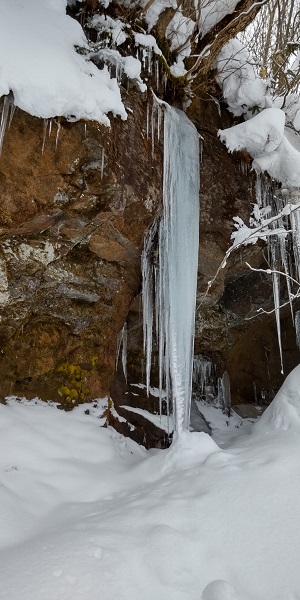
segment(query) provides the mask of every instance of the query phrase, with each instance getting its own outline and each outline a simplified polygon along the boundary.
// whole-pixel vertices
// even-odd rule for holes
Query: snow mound
[[[272,402],[260,418],[258,422],[253,426],[253,433],[270,433],[276,430],[289,430],[300,431],[300,365],[298,365],[287,377],[279,391]]]
[[[285,122],[285,115],[283,111],[277,108],[268,108],[255,116],[251,119],[245,122],[228,129],[218,132],[219,137],[226,145],[230,152],[240,150],[247,150],[253,158],[258,157],[265,153],[267,154],[276,150],[279,146],[283,138]]]
[[[0,0],[0,96],[13,92],[15,104],[25,111],[37,117],[46,118],[61,116],[74,119],[94,119],[109,126],[108,111],[126,120],[126,112],[122,102],[119,88],[116,79],[111,79],[107,68],[100,70],[82,55],[76,52],[75,47],[87,48],[87,42],[82,29],[78,22],[65,14],[66,0],[28,0],[24,2],[20,0]]]
[[[223,580],[215,580],[210,583],[204,590],[202,594],[202,600],[245,600],[245,597],[238,594],[233,586],[229,583]]]

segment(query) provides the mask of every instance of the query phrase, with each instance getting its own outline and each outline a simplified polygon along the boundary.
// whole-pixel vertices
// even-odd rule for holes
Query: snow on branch
[[[59,116],[97,120],[106,125],[110,124],[106,113],[111,112],[126,120],[126,112],[122,102],[119,88],[115,79],[111,78],[107,68],[100,70],[92,63],[76,51],[75,47],[87,49],[88,45],[82,29],[78,22],[65,14],[66,1],[60,0],[27,0],[23,3],[19,0],[0,0],[0,69],[1,73],[0,96],[13,92],[15,105],[32,115],[44,118]]]

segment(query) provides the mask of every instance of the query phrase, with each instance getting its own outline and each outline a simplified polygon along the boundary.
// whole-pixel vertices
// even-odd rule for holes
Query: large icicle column
[[[189,427],[192,378],[195,315],[199,238],[199,186],[200,182],[199,145],[199,136],[195,127],[183,112],[172,108],[167,105],[164,109],[164,167],[163,190],[163,214],[160,221],[158,234],[159,246],[159,264],[155,288],[156,322],[159,350],[160,397],[162,397],[162,388],[166,386],[167,398],[171,397],[173,411],[175,419],[175,431],[179,434]],[[152,323],[146,332],[147,373],[150,371]],[[151,302],[147,301],[146,294],[151,292],[151,286],[147,285],[147,277],[144,277],[144,307],[151,307]],[[151,277],[151,269],[145,265],[145,255],[143,273]]]

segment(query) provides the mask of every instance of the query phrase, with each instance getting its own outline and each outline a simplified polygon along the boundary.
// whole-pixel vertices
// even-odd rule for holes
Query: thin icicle
[[[200,355],[195,355],[193,361],[193,383],[197,384],[200,388],[201,394],[205,394],[205,391],[212,373],[212,364],[211,360],[209,360]]]
[[[12,96],[12,100],[10,106],[10,114],[9,118],[8,129],[10,129],[12,123],[13,117],[15,113],[17,107],[15,106],[14,101]]]
[[[147,105],[146,120],[146,134],[147,140],[149,137],[149,130],[150,112],[150,106],[148,101]]]
[[[143,315],[143,327],[144,351],[146,358],[146,383],[147,395],[149,395],[151,365],[153,330],[153,298],[154,294],[153,283],[153,265],[152,256],[154,241],[157,234],[158,223],[154,222],[147,234],[144,241],[144,246],[142,254],[142,278],[143,282],[142,289]]]
[[[46,141],[46,139],[48,124],[48,119],[43,119],[43,135],[42,152],[42,156],[44,153]]]
[[[162,115],[162,110],[160,105],[158,105],[157,108],[157,135],[158,143],[160,140],[161,129]]]
[[[56,137],[55,148],[57,151],[58,145],[59,137],[61,129],[61,126],[60,121],[57,121],[57,128]]]
[[[296,342],[297,346],[300,351],[300,310],[297,310],[295,314],[295,324]]]
[[[126,383],[127,383],[127,324],[125,321],[122,332],[122,363],[123,371]]]
[[[123,373],[125,378],[126,384],[127,382],[127,323],[125,322],[123,327],[119,335],[118,336],[117,344],[116,365],[116,369],[117,369],[120,356],[120,352],[122,347],[122,363]]]
[[[231,402],[230,380],[228,372],[225,370],[222,376],[218,378],[217,387],[218,391],[217,400],[218,405],[222,408],[223,411],[227,411],[230,410]]]
[[[282,237],[280,237],[280,247],[281,261],[284,268],[285,273],[286,277],[286,281],[288,296],[290,307],[291,315],[293,323],[294,323],[293,307],[292,305],[293,301],[293,296],[291,288],[291,283],[289,269],[288,258],[286,246],[286,239]]]
[[[102,147],[101,160],[101,181],[103,178],[104,173],[105,159],[105,152],[104,147]]]
[[[154,101],[152,102],[151,119],[151,134],[152,152],[152,158],[154,158],[155,140],[155,123],[156,109],[156,105]]]
[[[10,127],[10,125],[15,107],[14,106],[14,99],[12,93],[11,93],[6,96],[4,96],[3,101],[2,111],[0,123],[0,155],[1,155],[7,124],[8,122]]]
[[[275,244],[271,247],[272,271],[273,293],[276,322],[278,342],[280,358],[281,368],[281,373],[283,373],[283,362],[282,345],[281,334],[280,311],[280,297],[279,280],[278,269]]]
[[[159,88],[159,62],[156,58],[155,63],[155,68],[156,84],[156,90],[160,89]]]

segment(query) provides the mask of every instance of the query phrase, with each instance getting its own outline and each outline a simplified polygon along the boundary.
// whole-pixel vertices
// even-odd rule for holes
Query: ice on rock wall
[[[223,411],[230,410],[231,403],[231,399],[230,382],[229,375],[227,371],[225,371],[222,376],[218,378],[217,385],[217,394],[216,403],[221,407]]]
[[[117,369],[121,350],[122,347],[122,356],[121,354],[122,367],[125,380],[127,383],[127,323],[125,322],[123,327],[118,337],[117,347],[116,364],[116,369]]]
[[[206,388],[208,384],[212,374],[212,370],[213,366],[211,360],[208,359],[200,355],[195,355],[193,359],[193,383],[198,384],[201,394],[205,394]]]
[[[3,101],[1,117],[0,122],[0,155],[1,155],[3,144],[5,133],[7,126],[10,126],[13,116],[15,109],[13,94],[9,93],[8,95],[4,96]]]
[[[159,250],[157,271],[154,277],[156,267],[151,266],[150,250],[152,246],[154,231],[150,232],[145,244],[143,256],[143,292],[145,349],[147,361],[147,384],[149,388],[152,345],[153,313],[153,300],[155,296],[156,316],[156,325],[158,340],[160,395],[161,400],[164,386],[175,417],[175,429],[179,434],[188,428],[189,424],[192,379],[194,330],[198,259],[199,229],[199,137],[197,130],[183,112],[164,105],[164,165],[163,188],[163,213],[158,223],[158,246]],[[152,281],[156,279],[155,290]]]

